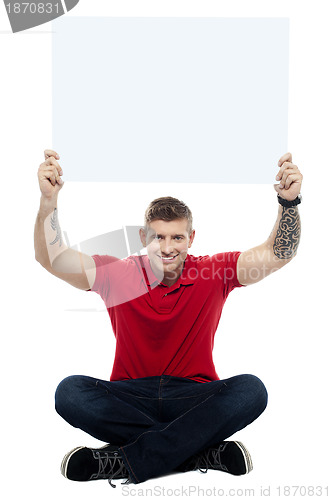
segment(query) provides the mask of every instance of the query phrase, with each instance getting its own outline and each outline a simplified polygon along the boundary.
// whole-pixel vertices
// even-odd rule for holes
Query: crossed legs
[[[227,379],[204,383],[163,375],[164,376],[111,382],[98,380],[91,377],[79,376],[68,377],[59,384],[56,393],[56,410],[66,421],[102,441],[116,445],[127,469],[132,482],[136,483],[177,470],[194,455],[207,448],[221,442],[256,419],[265,409],[267,402],[267,394],[264,384],[254,375],[240,375]]]

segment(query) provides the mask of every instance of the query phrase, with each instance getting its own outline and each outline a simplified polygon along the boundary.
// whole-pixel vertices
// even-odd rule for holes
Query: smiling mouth
[[[176,259],[176,257],[180,254],[176,254],[175,256],[166,257],[160,256],[158,255],[159,258],[164,262],[171,262]]]

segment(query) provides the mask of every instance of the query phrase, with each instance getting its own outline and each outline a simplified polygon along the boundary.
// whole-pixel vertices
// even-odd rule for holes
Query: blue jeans
[[[159,376],[119,381],[104,381],[85,376],[71,376],[64,379],[57,388],[55,398],[56,411],[71,425],[81,429],[99,440],[118,446],[132,482],[139,483],[151,478],[163,475],[175,470],[180,471],[183,466],[193,455],[219,443],[254,421],[265,409],[267,402],[267,394],[264,384],[254,375],[240,375],[228,379],[202,383],[187,379],[163,375]]]

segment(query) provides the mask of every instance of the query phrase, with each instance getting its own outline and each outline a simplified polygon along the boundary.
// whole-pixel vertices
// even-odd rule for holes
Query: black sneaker
[[[116,446],[108,445],[98,449],[94,449],[85,447],[77,447],[66,454],[61,463],[61,472],[63,476],[71,480],[78,481],[85,481],[101,479],[108,479],[111,486],[116,487],[110,482],[114,479],[119,479],[124,478],[129,479],[129,475]]]
[[[253,468],[251,457],[248,450],[241,442],[235,441],[225,441],[216,447],[207,449],[201,453],[194,456],[189,463],[191,467],[189,470],[199,470],[202,472],[206,473],[208,469],[220,470],[235,475],[243,475],[249,473]]]

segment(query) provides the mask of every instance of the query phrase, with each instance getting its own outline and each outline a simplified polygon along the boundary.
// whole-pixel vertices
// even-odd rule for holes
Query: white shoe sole
[[[244,459],[246,470],[246,474],[253,470],[253,465],[252,460],[250,454],[248,450],[244,445],[243,443],[238,441],[234,441],[234,443],[238,446],[242,453]]]
[[[65,455],[61,463],[61,468],[60,466],[61,473],[66,479],[67,477],[67,470],[69,461],[73,454],[77,451],[84,448],[84,446],[80,446],[73,449],[68,453]]]

